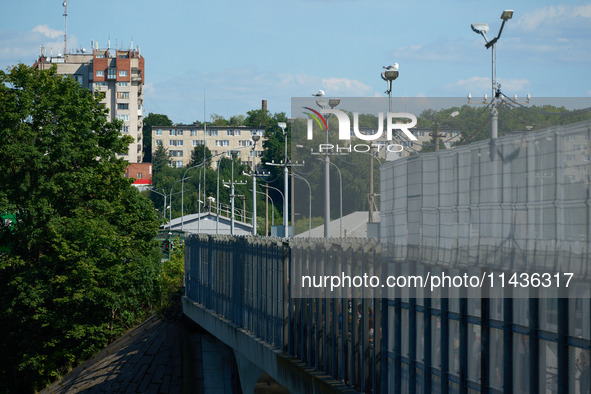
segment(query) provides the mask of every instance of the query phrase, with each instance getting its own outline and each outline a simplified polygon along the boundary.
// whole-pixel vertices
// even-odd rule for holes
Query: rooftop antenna
[[[63,13],[65,26],[64,31],[64,59],[67,49],[67,0],[64,0],[63,4],[64,10],[64,15]]]

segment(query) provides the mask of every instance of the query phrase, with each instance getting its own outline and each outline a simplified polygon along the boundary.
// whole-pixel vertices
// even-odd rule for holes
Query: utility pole
[[[231,170],[231,182],[224,182],[224,187],[230,187],[231,191],[230,197],[231,201],[231,213],[230,217],[231,221],[231,235],[234,235],[235,224],[234,213],[234,207],[235,189],[235,185],[245,185],[247,182],[242,182],[234,181],[234,156],[231,150],[231,165],[232,163]],[[230,184],[230,186],[227,185]]]

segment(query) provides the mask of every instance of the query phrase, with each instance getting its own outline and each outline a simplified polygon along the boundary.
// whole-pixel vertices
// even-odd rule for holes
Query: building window
[[[174,136],[176,136],[176,130],[172,129],[170,130],[169,131],[169,135]]]
[[[137,173],[137,179],[142,179],[142,173]]]
[[[120,110],[125,110],[129,109],[129,104],[127,103],[118,103],[117,105],[117,109]]]
[[[156,131],[156,135],[159,136],[163,135],[162,134],[162,130],[161,129],[157,129]]]
[[[264,130],[251,130],[250,132],[251,136],[257,135],[262,136],[264,135]]]
[[[238,143],[239,147],[241,147],[252,146],[253,142],[252,140],[239,140]]]
[[[118,116],[117,114],[117,119],[125,121],[129,121],[129,115],[125,115],[119,114]]]
[[[176,140],[169,140],[169,146],[176,146]]]
[[[218,136],[218,131],[216,130],[208,130],[207,133],[208,136]]]
[[[192,146],[193,146],[196,147],[194,146],[204,145],[205,141],[203,140],[192,140]]]
[[[125,133],[129,133],[129,126],[123,126],[122,128],[122,132]]]
[[[108,68],[110,69],[107,69],[107,79],[116,79],[116,69],[112,68]]]
[[[129,99],[129,92],[117,92],[117,98],[122,99]]]
[[[196,136],[197,134],[197,130],[190,130],[190,136]]]
[[[158,146],[162,146],[162,140],[158,139],[156,140],[155,141],[155,145]]]
[[[183,151],[181,150],[170,150],[169,152],[169,156],[174,157],[182,157],[183,155]]]
[[[128,82],[118,82],[118,86],[121,87],[126,87],[128,86]]]
[[[119,76],[122,77],[127,77],[127,70],[120,70],[119,72]]]
[[[97,70],[96,72],[96,76],[99,77],[104,77],[104,70]]]
[[[177,136],[182,136],[183,134],[183,130],[179,129],[177,131]]]
[[[241,135],[241,131],[239,130],[227,130],[227,135],[230,136],[239,136]]]
[[[216,140],[215,145],[216,146],[229,146],[229,140]]]

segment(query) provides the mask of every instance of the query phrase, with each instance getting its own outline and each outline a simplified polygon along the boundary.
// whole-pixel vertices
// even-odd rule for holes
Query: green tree
[[[243,126],[245,122],[246,118],[244,115],[236,115],[229,118],[229,126]]]
[[[143,133],[143,148],[144,154],[143,159],[144,163],[152,162],[152,126],[172,126],[173,124],[167,115],[150,113],[143,120],[143,125],[142,129]]]
[[[272,117],[270,116],[268,112],[261,109],[256,110],[252,110],[247,112],[247,116],[244,122],[245,125],[249,127],[264,127],[271,124]]]
[[[154,174],[161,172],[163,169],[168,167],[171,162],[171,160],[167,150],[163,145],[159,145],[154,155],[153,162],[153,166]]]
[[[228,122],[223,116],[213,113],[210,116],[211,120],[211,124],[214,126],[228,126]]]
[[[189,164],[189,168],[190,167],[203,163],[204,158],[208,158],[212,156],[211,151],[206,147],[200,146],[196,146],[191,153],[191,160]]]
[[[120,136],[120,122],[109,123],[100,96],[94,96],[73,80],[57,75],[56,68],[40,72],[20,63],[6,72],[0,70],[0,138],[2,144],[0,158],[0,212],[13,212],[18,220],[11,230],[0,226],[0,240],[11,243],[11,253],[0,258],[0,349],[0,392],[31,392],[39,389],[73,365],[90,356],[114,338],[144,318],[155,302],[155,284],[159,260],[153,239],[159,225],[152,203],[138,192],[124,176],[127,163],[115,155],[127,150],[131,138]]]

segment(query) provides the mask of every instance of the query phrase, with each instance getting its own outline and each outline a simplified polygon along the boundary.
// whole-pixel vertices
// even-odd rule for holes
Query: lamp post
[[[286,203],[286,199],[284,194],[277,188],[271,186],[267,184],[268,185],[263,185],[263,187],[272,189],[278,191],[281,196],[283,200],[284,204],[284,209],[287,204]],[[285,227],[285,222],[286,218],[285,211],[284,212],[283,218],[284,220],[284,229]]]
[[[486,42],[485,46],[487,50],[492,47],[492,82],[491,115],[491,132],[490,136],[491,142],[497,138],[498,134],[498,112],[496,106],[495,99],[500,93],[500,84],[496,84],[496,44],[501,35],[505,22],[513,17],[513,10],[506,10],[502,13],[501,18],[503,21],[499,31],[498,36],[489,41],[486,36],[486,34],[489,30],[488,24],[484,23],[475,23],[470,26],[475,33],[482,35]]]
[[[282,130],[283,135],[285,140],[285,144],[284,179],[284,209],[283,214],[284,236],[285,238],[289,238],[288,229],[287,217],[288,213],[288,202],[286,198],[288,194],[288,171],[287,164],[288,166],[287,145],[287,133],[285,130],[288,125],[284,122],[279,122],[278,125]]]
[[[272,207],[274,208],[274,203],[272,197],[267,194],[260,192],[256,191],[256,193],[261,194],[267,198],[271,200]],[[272,215],[272,227],[274,224],[274,215]]]
[[[389,113],[392,112],[392,100],[391,96],[392,90],[392,82],[398,78],[399,74],[399,66],[397,62],[393,64],[388,66],[383,66],[384,71],[381,74],[382,79],[388,83],[388,90],[385,92],[388,93],[389,99]],[[370,146],[370,153],[369,164],[370,168],[369,175],[369,180],[370,184],[368,198],[369,211],[368,214],[368,223],[374,223],[373,212],[374,202],[375,198],[374,189],[374,185],[373,150],[373,143]]]
[[[309,237],[311,237],[311,187],[308,181],[303,177],[299,175],[292,172],[292,179],[296,178],[304,181],[307,185],[309,189]],[[341,232],[342,230],[342,194],[341,195]],[[342,193],[342,188],[341,187],[341,191]]]
[[[327,151],[324,158],[325,168],[325,201],[324,224],[324,237],[326,238],[330,237],[330,165],[329,152]],[[330,99],[328,103],[323,99],[319,99],[315,102],[320,108],[324,109],[327,104],[333,109],[340,104],[340,98],[334,98]],[[328,128],[327,127],[326,134],[326,143],[328,146],[329,142]]]
[[[189,178],[185,178],[186,174],[189,170],[203,166],[205,163],[205,158],[204,156],[204,161],[201,163],[192,167],[187,168],[184,173],[181,182],[182,186],[181,187],[181,231],[184,231],[184,179],[188,179]],[[200,197],[200,191],[199,193],[199,199]]]
[[[253,227],[252,233],[255,237],[257,234],[257,226],[256,195],[256,182],[255,171],[256,143],[260,140],[260,136],[255,133],[252,137],[253,142],[252,153],[252,170],[253,174],[252,179],[253,201],[253,221],[252,219]]]

